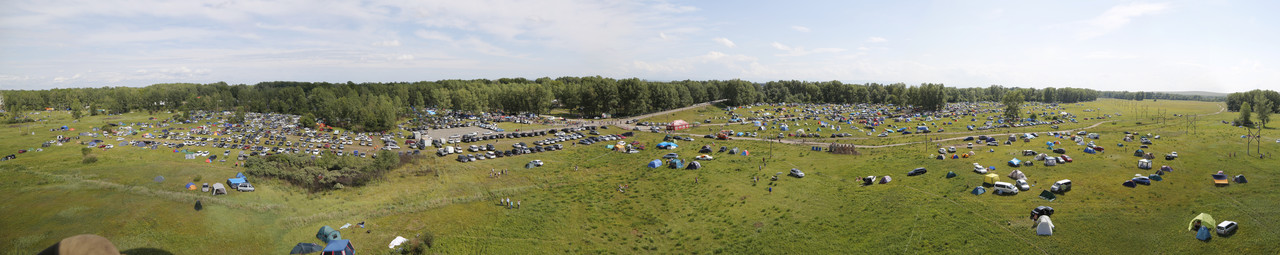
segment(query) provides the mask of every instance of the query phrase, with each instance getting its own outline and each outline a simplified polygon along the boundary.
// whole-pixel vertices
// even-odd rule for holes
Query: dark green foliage
[[[92,149],[88,148],[81,148],[82,156],[88,156],[92,151]]]
[[[316,120],[314,116],[310,113],[306,113],[301,116],[298,120],[298,124],[303,127],[306,128],[315,128],[316,126]]]
[[[428,254],[427,250],[434,246],[434,236],[430,231],[425,231],[414,238],[405,243],[402,250],[400,250],[400,254],[409,254],[413,255]]]
[[[93,155],[87,155],[83,157],[82,162],[84,164],[89,164],[96,163],[98,160],[97,156]]]
[[[356,187],[365,185],[374,180],[382,177],[390,168],[385,167],[383,160],[384,156],[380,154],[378,160],[371,161],[348,157],[318,157],[313,159],[310,155],[295,154],[277,154],[265,157],[252,157],[247,160],[245,166],[247,175],[280,179],[312,191],[321,191],[347,186]],[[399,159],[393,156],[384,157],[397,162]]]

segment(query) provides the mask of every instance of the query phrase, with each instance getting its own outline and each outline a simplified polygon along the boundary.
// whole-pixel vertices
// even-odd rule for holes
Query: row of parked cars
[[[559,150],[563,150],[563,145],[557,144],[546,146],[525,147],[523,143],[518,143],[512,147],[516,147],[510,150],[500,151],[487,151],[482,153],[464,154],[459,154],[456,160],[460,162],[469,162],[487,159],[492,159],[496,158],[513,156]]]

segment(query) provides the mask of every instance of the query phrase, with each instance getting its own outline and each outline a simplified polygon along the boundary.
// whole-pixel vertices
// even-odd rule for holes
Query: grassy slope
[[[1181,125],[1137,125],[1135,106],[1123,101],[1105,100],[1085,105],[1125,114],[1124,121],[1098,126],[1107,153],[1090,155],[1079,152],[1078,146],[1066,146],[1077,162],[1055,167],[1020,167],[1036,185],[1031,192],[1013,196],[971,195],[966,192],[981,182],[981,176],[968,171],[972,162],[996,166],[1002,176],[1012,170],[1003,163],[1023,149],[1043,150],[1044,138],[995,148],[994,154],[979,146],[976,158],[956,160],[926,159],[937,148],[910,146],[863,150],[859,157],[810,152],[807,147],[748,141],[720,141],[717,145],[750,149],[752,157],[718,155],[701,170],[648,169],[642,165],[668,151],[651,150],[636,154],[611,153],[597,146],[572,146],[563,151],[462,164],[443,158],[426,160],[389,174],[387,179],[367,187],[310,195],[273,181],[257,180],[257,192],[205,198],[206,210],[194,213],[190,206],[198,193],[181,190],[181,185],[199,173],[207,183],[235,175],[228,163],[197,163],[170,152],[122,148],[96,152],[103,160],[91,166],[81,165],[79,146],[52,147],[42,152],[21,154],[17,161],[0,162],[0,190],[10,195],[0,206],[1,239],[0,250],[25,255],[67,236],[86,232],[106,236],[123,249],[153,247],[184,255],[231,249],[250,254],[283,252],[298,242],[314,242],[314,230],[321,226],[367,221],[370,231],[342,231],[363,252],[381,252],[392,238],[429,230],[437,235],[437,253],[634,253],[647,250],[664,253],[848,253],[860,250],[898,253],[1097,252],[1131,249],[1136,243],[1156,253],[1236,252],[1265,255],[1280,252],[1279,196],[1273,167],[1278,161],[1243,158],[1241,130],[1218,123],[1235,116],[1224,114],[1201,117],[1199,135],[1180,132]],[[1118,185],[1136,173],[1136,158],[1115,145],[1125,130],[1162,134],[1150,151],[1161,153],[1177,149],[1182,159],[1156,162],[1176,168],[1164,181],[1131,189]],[[1242,223],[1240,234],[1201,244],[1185,228],[1186,221],[1201,212]],[[66,123],[66,113],[53,113],[54,121],[37,123],[36,136],[21,136],[14,127],[0,128],[0,152],[33,147],[49,137],[48,128]],[[1055,206],[1056,236],[1035,236],[1026,212],[1038,204]],[[1065,177],[1076,181],[1075,190],[1050,203],[1034,196],[1052,182]],[[1171,112],[1216,112],[1219,104],[1161,100],[1140,105],[1163,105]],[[1211,186],[1207,175],[1218,170],[1248,175],[1252,183],[1221,188]],[[768,182],[767,177],[794,167],[805,170],[809,177]],[[869,175],[892,175],[893,183],[863,187],[855,178]],[[498,197],[522,201],[523,209],[509,210],[496,205]],[[698,140],[675,150],[688,158],[707,140]],[[520,166],[532,159],[543,159],[548,165],[530,171]],[[906,178],[905,171],[922,166],[931,170],[927,175]],[[662,136],[646,133],[636,138],[652,147]],[[502,178],[488,178],[489,169],[511,169]],[[103,117],[92,117],[75,127],[83,131]],[[1223,153],[1239,151],[1242,158],[1223,158]],[[961,176],[951,179],[941,178],[950,169]],[[158,184],[150,178],[162,174],[169,180]],[[626,193],[616,192],[618,184],[631,185]],[[708,109],[701,113],[680,112],[675,115],[715,114]],[[1275,151],[1276,143],[1265,143],[1264,149]],[[769,164],[758,171],[761,157]]]

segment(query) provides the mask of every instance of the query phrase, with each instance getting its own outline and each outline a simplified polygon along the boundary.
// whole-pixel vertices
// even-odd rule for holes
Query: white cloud
[[[662,32],[659,33],[659,38],[664,40],[668,39],[668,35],[666,33]]]
[[[421,30],[417,30],[414,34],[420,38],[431,40],[435,40],[449,42],[453,41],[452,37],[446,34],[437,31]]]
[[[414,56],[413,55],[403,54],[405,55],[401,55],[397,57],[396,56],[396,60],[413,60],[414,58]]]
[[[653,8],[662,12],[675,13],[681,13],[697,11],[698,8],[691,6],[678,5],[670,3],[663,1],[654,5]]]
[[[1087,39],[1097,37],[1118,30],[1131,22],[1133,18],[1148,15],[1160,13],[1169,7],[1169,3],[1131,3],[1133,4],[1120,5],[1111,8],[1099,16],[1084,22],[1085,26],[1078,34],[1080,39]]]
[[[801,26],[795,25],[797,26],[791,26],[791,30],[792,29],[799,32],[810,32],[811,30],[811,29],[807,27]]]
[[[82,75],[78,73],[71,77],[55,77],[52,81],[56,83],[60,83],[78,79],[79,79]]]
[[[1091,52],[1082,57],[1085,59],[1110,60],[1115,60],[1134,59],[1139,57],[1137,55],[1120,53],[1101,51],[1094,51],[1096,52]]]
[[[871,37],[867,39],[866,42],[873,43],[883,43],[889,41],[885,38],[881,37]]]
[[[821,53],[836,53],[840,52],[847,51],[847,49],[839,48],[817,48],[812,50],[808,50],[803,47],[794,47],[788,46],[778,42],[774,42],[770,44],[775,48],[779,50],[785,51],[788,53],[780,54],[776,54],[776,56],[789,57],[802,56]]]
[[[711,69],[719,69],[730,68],[739,72],[756,63],[757,59],[749,56],[738,54],[727,54],[716,51],[711,51],[705,54],[689,57],[668,59],[663,61],[653,62],[643,61],[637,60],[632,62],[632,68],[653,73],[685,73]]]
[[[720,37],[716,38],[712,40],[724,46],[732,48],[736,46],[736,44],[730,40],[726,38]]]
[[[392,40],[388,41],[382,41],[376,42],[372,44],[373,46],[388,47],[396,47],[401,46],[401,42],[398,40]]]

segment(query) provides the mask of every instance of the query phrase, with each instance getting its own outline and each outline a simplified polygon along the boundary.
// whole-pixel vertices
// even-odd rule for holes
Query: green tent
[[[327,243],[333,240],[337,240],[342,239],[340,233],[336,230],[331,227],[326,225],[324,226],[317,232],[316,237],[325,243]]]
[[[954,172],[950,171],[946,174],[946,178],[952,178],[957,176]]]
[[[1197,222],[1200,222],[1202,227],[1211,228],[1216,227],[1217,223],[1212,216],[1206,213],[1201,213],[1190,221],[1188,227],[1188,231],[1196,231],[1195,227]]]
[[[1045,199],[1049,201],[1052,201],[1056,199],[1056,195],[1055,194],[1051,192],[1046,190],[1042,190],[1039,197]]]

